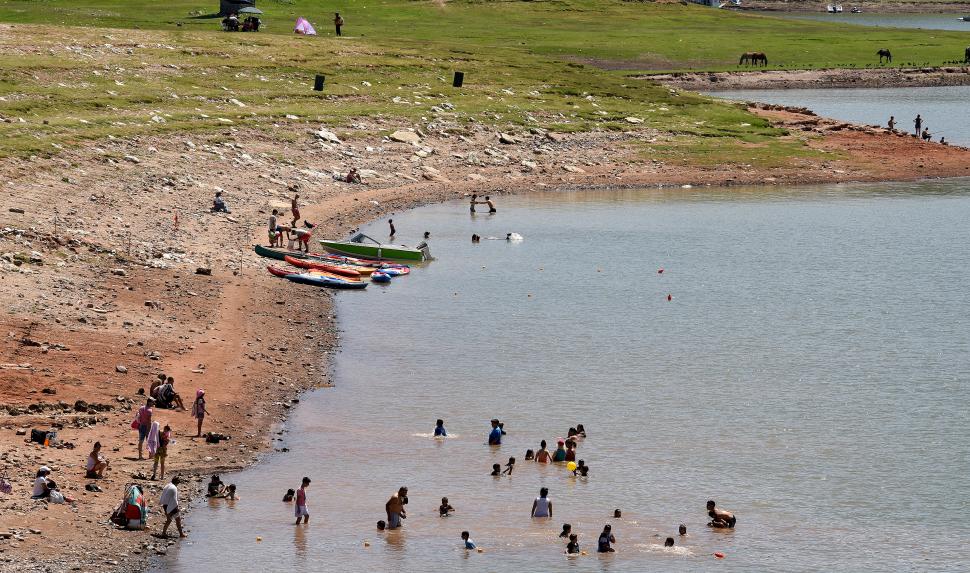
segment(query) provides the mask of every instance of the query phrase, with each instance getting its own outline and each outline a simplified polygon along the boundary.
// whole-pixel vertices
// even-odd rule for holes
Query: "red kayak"
[[[346,267],[325,263],[321,261],[294,258],[287,255],[284,259],[287,263],[300,268],[321,270],[349,277],[361,277],[361,272]]]

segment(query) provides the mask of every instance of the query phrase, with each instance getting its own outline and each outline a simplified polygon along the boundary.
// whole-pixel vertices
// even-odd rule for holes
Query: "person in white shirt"
[[[52,471],[46,466],[41,466],[38,470],[33,486],[32,499],[38,499],[47,498],[50,494],[50,489],[48,486],[48,481],[47,477]]]
[[[543,487],[540,491],[540,495],[535,500],[532,509],[531,516],[534,518],[552,518],[552,502],[548,498],[548,488]]]
[[[178,485],[181,479],[176,475],[167,486],[164,487],[160,495],[160,502],[166,516],[166,520],[161,535],[163,537],[167,537],[167,531],[170,524],[174,519],[180,538],[187,537],[183,531],[179,513],[178,498]]]

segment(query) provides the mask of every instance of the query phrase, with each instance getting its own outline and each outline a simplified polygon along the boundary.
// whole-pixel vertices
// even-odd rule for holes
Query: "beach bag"
[[[31,429],[30,441],[34,443],[44,444],[47,437],[48,432],[43,430]]]
[[[131,425],[131,429],[135,429],[136,430],[140,428],[140,424],[138,419],[137,417],[132,421]]]
[[[6,476],[0,476],[0,493],[8,494],[12,494],[12,485]]]
[[[65,498],[63,494],[57,490],[51,490],[49,495],[49,499],[50,503],[61,504],[65,503]]]

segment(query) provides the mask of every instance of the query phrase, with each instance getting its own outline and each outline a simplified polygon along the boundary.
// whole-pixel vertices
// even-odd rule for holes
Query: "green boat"
[[[344,256],[365,258],[376,260],[399,261],[423,261],[432,259],[429,248],[426,242],[422,242],[415,247],[400,245],[383,244],[376,240],[359,232],[347,241],[319,240],[320,243],[325,250],[331,253]]]

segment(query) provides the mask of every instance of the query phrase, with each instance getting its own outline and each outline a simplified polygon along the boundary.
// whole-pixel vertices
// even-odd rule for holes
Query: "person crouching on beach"
[[[297,490],[295,510],[296,521],[295,525],[299,525],[302,517],[304,524],[307,524],[309,519],[309,514],[307,506],[306,493],[306,488],[310,486],[311,481],[309,477],[304,477],[301,483],[301,487]]]

